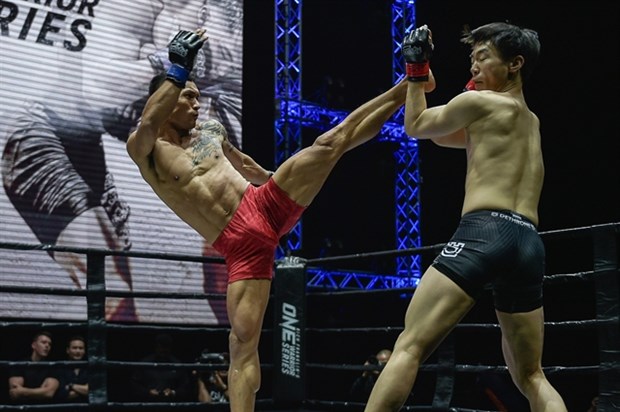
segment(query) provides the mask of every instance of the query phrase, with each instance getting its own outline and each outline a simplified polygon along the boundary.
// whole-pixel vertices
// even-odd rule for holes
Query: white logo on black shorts
[[[448,242],[441,252],[441,255],[445,257],[456,257],[463,249],[465,245],[465,243],[459,242]]]

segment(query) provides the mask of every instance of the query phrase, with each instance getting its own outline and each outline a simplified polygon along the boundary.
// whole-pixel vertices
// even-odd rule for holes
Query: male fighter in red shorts
[[[290,231],[305,209],[313,201],[342,154],[373,138],[388,119],[405,101],[407,83],[402,82],[353,111],[342,123],[318,137],[312,145],[300,151],[283,163],[274,173],[265,169],[230,143],[225,128],[213,119],[197,124],[199,90],[189,78],[195,55],[206,39],[204,29],[195,32],[181,31],[169,44],[169,57],[173,65],[164,77],[154,79],[152,86],[153,92],[145,107],[140,125],[127,142],[128,153],[138,166],[142,175],[161,199],[181,218],[197,231],[225,257],[228,270],[227,309],[231,325],[230,344],[229,394],[232,412],[254,410],[255,394],[261,384],[258,345],[265,310],[268,302],[276,248],[280,237]],[[430,91],[434,87],[431,81],[427,86]]]

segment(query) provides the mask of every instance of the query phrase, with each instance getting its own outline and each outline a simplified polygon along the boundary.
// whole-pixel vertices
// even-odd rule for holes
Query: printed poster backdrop
[[[167,44],[179,29],[206,28],[209,39],[199,54],[193,72],[201,92],[201,114],[218,118],[225,126],[233,143],[241,147],[241,84],[243,0],[44,0],[38,1],[0,0],[0,139],[2,187],[0,191],[1,241],[197,255],[218,255],[204,240],[165,206],[143,180],[124,149],[127,136],[136,125],[144,105],[151,78],[168,67]],[[226,271],[222,264],[110,257],[106,261],[106,283],[108,290],[201,293],[226,293]],[[86,263],[83,255],[0,249],[0,285],[84,289],[86,285]],[[107,298],[106,315],[107,320],[153,323],[227,324],[224,299]],[[0,292],[0,317],[75,320],[86,319],[85,297]]]

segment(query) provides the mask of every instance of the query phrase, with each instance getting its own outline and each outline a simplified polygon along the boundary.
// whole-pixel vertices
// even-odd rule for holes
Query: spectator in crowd
[[[189,383],[188,374],[184,369],[142,367],[134,372],[131,378],[132,397],[138,401],[153,402],[170,402],[188,399]],[[173,341],[171,336],[167,334],[160,334],[155,337],[153,353],[141,359],[141,362],[156,363],[180,363],[180,360],[172,354],[173,345]]]
[[[596,412],[598,409],[598,396],[594,396],[596,397],[592,398],[590,405],[587,411],[585,412]]]
[[[9,377],[8,381],[9,389],[9,397],[15,403],[25,404],[46,403],[52,402],[55,394],[59,386],[59,381],[53,369],[37,366],[23,365],[12,368],[9,372]],[[24,361],[37,362],[46,361],[51,350],[52,344],[52,336],[50,332],[46,331],[39,331],[34,336],[31,345],[32,351],[30,356]]]
[[[88,379],[88,372],[86,368],[82,366],[68,367],[60,371],[59,376],[60,385],[55,398],[60,402],[88,402],[88,392],[89,388]],[[71,361],[83,361],[86,353],[86,347],[85,340],[81,335],[76,335],[69,338],[66,348],[67,359]]]
[[[365,370],[361,375],[357,377],[350,389],[350,396],[351,400],[361,402],[366,402],[379,375],[382,367],[386,364],[390,357],[392,352],[388,349],[382,349],[375,355],[371,355],[364,364],[364,366],[376,365],[379,368],[370,370]]]
[[[201,363],[210,364],[222,364],[222,369],[215,370],[194,371],[197,378],[198,401],[202,403],[229,403],[228,388],[228,377],[229,357],[228,353],[210,353],[205,349],[201,354],[197,361]]]

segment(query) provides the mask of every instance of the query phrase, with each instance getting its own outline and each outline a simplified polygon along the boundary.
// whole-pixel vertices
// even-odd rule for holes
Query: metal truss
[[[311,267],[307,267],[306,272],[308,279],[307,286],[312,288],[335,289],[339,290],[348,289],[365,290],[380,289],[409,288],[417,286],[418,280],[414,278],[364,272],[354,271],[325,270],[320,268]]]
[[[275,94],[279,115],[275,122],[275,162],[278,166],[287,158],[301,149],[302,142],[301,133],[303,127],[310,127],[321,130],[326,130],[341,122],[349,113],[341,111],[333,111],[318,104],[302,100],[301,91],[301,18],[302,0],[276,0],[275,36],[276,42]],[[399,149],[394,153],[397,169],[395,188],[396,209],[395,214],[397,250],[421,246],[419,219],[420,209],[418,150],[417,142],[406,136],[403,125],[404,110],[402,109],[393,116],[393,120],[384,125],[377,137],[381,140],[399,142]],[[322,283],[324,287],[373,289],[391,287],[409,287],[417,285],[421,272],[421,258],[417,256],[396,257],[396,276],[353,272],[314,270],[308,285],[315,287]],[[415,0],[392,0],[392,41],[394,52],[393,68],[394,82],[401,80],[405,72],[400,52],[403,35],[415,27]],[[286,245],[277,249],[276,257],[286,256],[301,248],[302,238],[302,223],[300,220],[286,239]]]
[[[396,225],[396,249],[408,249],[421,247],[420,224],[420,185],[418,149],[417,140],[402,140],[400,144],[400,149],[394,152],[397,173],[395,185],[396,199],[396,211],[395,215]],[[415,278],[418,282],[421,275],[421,255],[416,255],[396,257],[396,272],[398,276]]]
[[[275,165],[279,166],[285,160],[302,148],[302,132],[300,116],[291,116],[291,109],[287,106],[292,102],[301,98],[302,75],[301,64],[301,16],[302,0],[276,0],[275,13],[275,98],[281,108],[280,113],[275,122]],[[301,218],[285,238],[285,246],[280,245],[275,253],[277,258],[289,255],[293,251],[301,249],[302,239],[302,221]]]
[[[303,127],[307,127],[319,130],[326,130],[341,122],[350,113],[345,111],[336,111],[321,106],[316,103],[296,100],[290,100],[286,101],[280,101],[280,112],[288,111],[285,116],[292,121],[298,122]],[[385,141],[400,141],[404,133],[404,128],[402,123],[386,122],[378,134],[378,138]]]
[[[396,249],[403,249],[421,247],[420,216],[420,176],[417,140],[408,139],[403,131],[399,149],[394,154],[396,161],[395,197],[396,207],[395,215],[396,231]],[[403,36],[416,28],[415,9],[415,0],[394,0],[392,9],[393,76],[394,82],[401,80],[405,74],[405,65],[401,52]],[[415,278],[417,283],[421,275],[421,256],[403,256],[396,258],[396,272],[398,276]],[[404,107],[394,115],[395,121],[401,125],[404,121]]]

